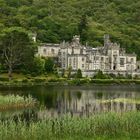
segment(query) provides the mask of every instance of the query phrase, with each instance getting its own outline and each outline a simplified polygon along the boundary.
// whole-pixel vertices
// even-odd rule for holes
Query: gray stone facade
[[[82,70],[84,76],[92,76],[96,71],[100,70],[104,73],[112,73],[116,74],[119,73],[135,75],[139,73],[140,66],[138,62],[137,63],[137,58],[136,54],[127,54],[124,49],[120,47],[120,44],[114,43],[110,41],[109,35],[104,35],[104,45],[100,47],[94,48],[80,44],[80,36],[75,35],[71,43],[65,42],[59,43],[61,44],[45,44],[39,47],[38,48],[38,54],[39,56],[52,57],[58,57],[59,61],[60,65],[61,63],[60,69],[64,69],[66,70],[70,68],[74,71],[81,69],[81,72]]]

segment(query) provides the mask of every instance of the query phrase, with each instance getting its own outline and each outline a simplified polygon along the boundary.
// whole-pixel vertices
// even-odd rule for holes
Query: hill
[[[48,42],[57,43],[63,40],[67,41],[71,40],[72,36],[80,33],[83,45],[86,42],[92,47],[100,46],[103,42],[103,36],[105,33],[110,34],[112,40],[120,43],[122,47],[126,48],[127,52],[136,52],[140,59],[140,1],[138,0],[116,0],[72,0],[0,0],[0,32],[5,28],[13,26],[23,27],[30,32],[37,32],[37,38],[39,42]]]

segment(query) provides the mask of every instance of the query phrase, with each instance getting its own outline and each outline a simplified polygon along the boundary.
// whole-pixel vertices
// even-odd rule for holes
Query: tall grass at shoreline
[[[4,96],[0,95],[0,110],[3,110],[11,108],[25,107],[28,106],[35,104],[36,101],[30,96],[26,97],[21,96],[17,95],[8,95]]]
[[[19,122],[14,122],[13,120],[9,120],[5,122],[0,121],[0,138],[2,138],[2,140],[19,140],[17,139],[24,140],[51,140],[56,139],[67,140],[78,139],[76,140],[87,139],[107,139],[119,139],[124,138],[125,140],[130,139],[140,139],[140,112],[129,112],[127,113],[122,114],[112,113],[100,114],[89,117],[80,117],[82,118],[76,117],[72,117],[68,115],[64,116],[65,117],[53,118],[47,118],[47,119],[36,122],[30,122],[27,126],[27,123],[19,120]]]

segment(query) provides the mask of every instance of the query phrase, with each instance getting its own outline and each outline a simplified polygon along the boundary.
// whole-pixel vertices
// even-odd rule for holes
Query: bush
[[[101,84],[115,84],[113,83],[118,84],[121,82],[119,80],[115,80],[107,79],[94,79],[90,80],[90,83]]]
[[[22,83],[28,83],[29,80],[28,79],[24,79],[23,78]]]
[[[13,83],[18,83],[19,81],[15,79],[14,78]]]
[[[71,83],[78,86],[81,85],[80,79],[74,79],[76,80],[72,80]]]
[[[59,79],[55,78],[51,79],[49,79],[48,82],[59,82]]]
[[[80,79],[80,83],[82,84],[89,83],[89,79]]]
[[[126,79],[126,76],[123,75],[119,73],[118,74],[116,78],[117,79]]]
[[[72,74],[71,73],[71,78],[75,78],[76,77],[76,73]]]
[[[32,63],[27,67],[22,70],[23,73],[26,74],[31,74],[33,76],[39,75],[43,73],[44,71],[45,64],[45,60],[41,58],[37,57],[35,57]]]
[[[93,78],[98,79],[108,79],[109,77],[107,75],[103,74],[103,72],[99,70],[97,73],[98,74],[95,74]]]
[[[73,79],[75,80],[71,80],[70,83],[70,84],[79,86],[80,85],[90,82],[89,81],[88,79]]]
[[[0,81],[9,81],[9,78],[4,77],[0,77]]]
[[[112,73],[111,72],[108,76],[111,78],[115,79],[116,77],[116,75]]]
[[[49,58],[48,57],[45,61],[45,71],[49,73],[53,73],[54,71],[54,63],[53,59]]]
[[[76,78],[82,78],[82,72],[79,68],[76,75]]]
[[[28,79],[32,79],[31,75],[30,74],[26,74],[26,78]]]
[[[36,78],[32,80],[32,82],[39,83],[45,82],[47,80],[39,78]]]

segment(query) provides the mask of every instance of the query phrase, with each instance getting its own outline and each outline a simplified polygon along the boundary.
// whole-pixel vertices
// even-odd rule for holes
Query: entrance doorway
[[[114,64],[113,69],[114,70],[116,70],[116,66]]]

